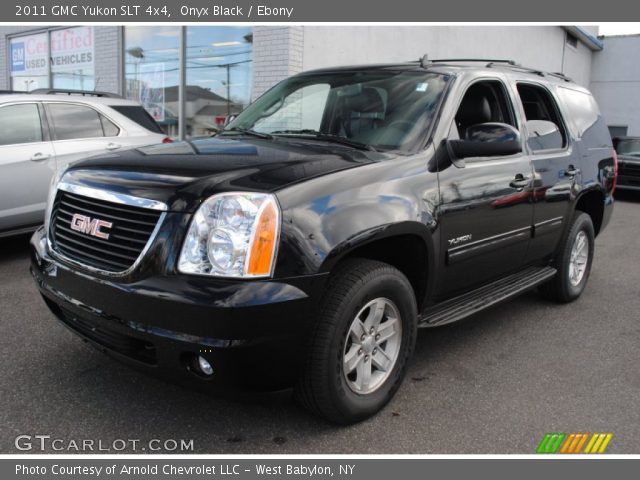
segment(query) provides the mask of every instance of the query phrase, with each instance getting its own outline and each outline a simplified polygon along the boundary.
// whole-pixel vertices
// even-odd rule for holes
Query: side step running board
[[[508,276],[494,282],[438,304],[425,311],[419,320],[419,327],[429,327],[442,325],[460,320],[496,304],[516,296],[545,282],[555,276],[557,270],[552,267],[529,267],[522,271]]]

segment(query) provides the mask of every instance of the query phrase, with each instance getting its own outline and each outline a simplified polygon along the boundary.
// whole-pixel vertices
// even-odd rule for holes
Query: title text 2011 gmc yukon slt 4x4
[[[564,303],[577,299],[585,288],[594,254],[594,238],[608,223],[612,210],[617,164],[607,129],[589,92],[562,76],[534,71],[503,61],[422,61],[413,63],[331,69],[299,74],[280,83],[252,104],[215,138],[147,147],[89,159],[71,166],[51,188],[47,224],[32,237],[32,272],[46,303],[59,320],[90,343],[120,359],[152,372],[172,375],[208,387],[275,389],[293,386],[302,405],[333,422],[348,423],[368,417],[384,406],[399,388],[414,347],[418,327],[433,327],[456,321],[536,286],[544,296]]]

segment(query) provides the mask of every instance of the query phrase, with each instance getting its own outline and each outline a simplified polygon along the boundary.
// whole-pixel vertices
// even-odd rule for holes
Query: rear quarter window
[[[575,136],[583,140],[587,148],[603,147],[612,145],[609,133],[605,123],[600,113],[597,103],[591,94],[585,92],[564,87],[558,87],[558,94],[566,110],[568,119],[570,123]]]
[[[149,113],[141,106],[132,106],[112,105],[111,108],[146,129],[154,133],[164,133],[161,128]]]

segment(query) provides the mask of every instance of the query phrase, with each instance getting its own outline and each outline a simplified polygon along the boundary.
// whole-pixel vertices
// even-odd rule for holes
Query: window
[[[567,143],[567,136],[556,104],[548,90],[538,85],[519,83],[517,89],[523,108],[525,114],[527,135],[528,135],[527,142],[532,151],[559,149],[566,147]]]
[[[41,121],[37,104],[29,103],[31,104],[20,104],[5,106],[0,109],[0,145],[21,144],[39,142],[43,141]]]
[[[575,49],[579,48],[578,47],[578,38],[570,33],[566,31],[566,43],[571,47]]]
[[[410,151],[416,149],[425,138],[434,120],[444,91],[450,77],[444,75],[419,71],[372,70],[368,71],[341,71],[329,73],[306,74],[284,80],[249,106],[229,126],[229,130],[220,135],[243,135],[242,130],[248,129],[277,136],[283,140],[294,138],[298,141],[313,141],[341,143],[359,148],[371,147],[377,150],[393,150]]]
[[[227,115],[238,115],[250,102],[253,36],[251,27],[189,26],[187,30],[186,80],[187,98],[186,132],[188,137],[208,136],[220,129]]]
[[[63,140],[102,137],[104,136],[102,124],[99,114],[91,108],[85,106],[68,104],[49,104],[48,108],[51,114],[55,135],[55,140]]]
[[[125,94],[127,98],[140,102],[151,116],[163,129],[170,136],[178,136],[178,89],[180,73],[179,50],[180,43],[181,27],[177,26],[156,26],[152,27],[136,26],[126,26],[125,31],[125,49],[124,53],[126,82],[125,83]]]
[[[151,116],[143,107],[133,106],[122,106],[112,105],[111,108],[149,131],[156,133],[163,133],[161,128]]]
[[[118,135],[121,129],[108,119],[102,115],[100,115],[100,119],[102,124],[103,132],[105,137],[114,137]]]
[[[187,137],[208,136],[222,128],[227,116],[240,113],[250,102],[253,41],[252,28],[243,26],[126,26],[124,52],[125,66],[125,94],[127,98],[139,101],[167,135],[177,137],[183,124]],[[186,78],[184,118],[179,118],[179,103],[180,73],[184,70]],[[179,58],[180,40],[184,33],[186,38],[186,57],[182,65]]]
[[[576,134],[579,138],[583,136],[585,132],[595,124],[599,117],[599,109],[593,97],[588,93],[563,87],[559,87],[558,91],[560,96],[570,115],[572,121],[576,129]]]
[[[265,111],[266,115],[256,121],[253,128],[266,133],[283,130],[312,130],[319,131],[325,110],[330,89],[330,85],[325,83],[320,83],[303,87],[286,97],[275,113],[269,115],[269,110]]]
[[[62,28],[57,28],[44,32],[12,37],[9,44],[11,88],[17,91],[29,91],[40,88],[49,88],[94,90],[96,86],[94,67],[94,28],[90,26]]]
[[[86,26],[69,28],[50,31],[50,40],[51,50],[50,54],[51,62],[52,87],[61,89],[92,90],[96,89],[96,80],[94,70],[94,27]]]
[[[473,125],[490,122],[496,122],[508,124],[517,128],[513,113],[513,109],[511,103],[506,94],[505,88],[502,83],[496,80],[482,81],[475,83],[467,89],[456,114],[455,121],[459,138],[465,138],[467,128]]]

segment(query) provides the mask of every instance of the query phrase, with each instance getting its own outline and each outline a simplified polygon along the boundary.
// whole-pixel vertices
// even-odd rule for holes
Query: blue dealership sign
[[[24,42],[15,42],[10,44],[11,66],[11,72],[25,71],[25,46]]]

